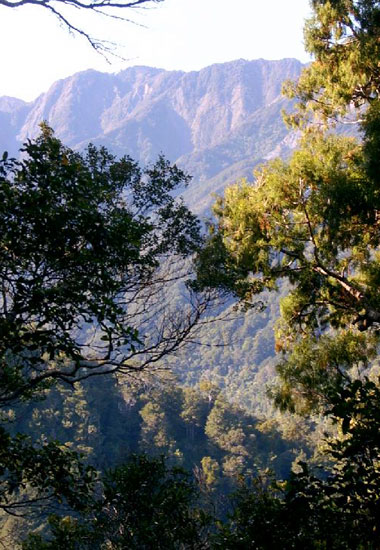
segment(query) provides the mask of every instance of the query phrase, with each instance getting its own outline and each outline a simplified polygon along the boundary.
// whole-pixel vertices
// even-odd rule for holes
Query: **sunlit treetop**
[[[360,119],[362,111],[361,107],[378,99],[380,88],[380,2],[372,0],[311,0],[314,14],[305,24],[305,48],[316,60],[305,69],[297,83],[286,83],[285,92],[291,97],[298,99],[298,110],[288,118],[292,123],[304,125],[313,118],[313,113],[317,115],[318,120],[324,122],[333,120],[344,115]]]
[[[258,300],[257,294],[264,289],[277,289],[283,279],[287,282],[287,293],[281,302],[281,318],[277,325],[276,346],[283,356],[279,368],[282,385],[276,395],[277,404],[290,408],[300,399],[314,404],[330,399],[332,389],[346,383],[369,367],[368,359],[376,358],[380,323],[380,194],[379,190],[380,154],[380,2],[365,0],[316,0],[311,3],[315,14],[307,23],[305,33],[307,49],[316,59],[303,72],[298,82],[287,84],[288,95],[299,100],[294,114],[288,115],[288,122],[303,131],[299,147],[288,160],[275,159],[254,171],[254,184],[242,181],[226,189],[225,196],[217,201],[214,211],[216,218],[205,250],[198,258],[199,282],[201,286],[217,286],[233,293],[248,305]],[[360,120],[361,140],[332,133],[335,122],[356,122]]]

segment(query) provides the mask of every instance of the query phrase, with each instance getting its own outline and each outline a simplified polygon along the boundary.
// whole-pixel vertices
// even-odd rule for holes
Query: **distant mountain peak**
[[[1,96],[0,99],[0,112],[12,113],[16,110],[25,106],[29,104],[28,103],[20,99],[8,96]]]
[[[298,60],[289,58],[275,61],[242,59],[210,65],[198,71],[172,71],[146,66],[129,67],[116,74],[102,73],[92,69],[80,72],[54,83],[49,90],[29,104],[14,98],[0,97],[0,147],[16,154],[18,146],[27,138],[34,137],[39,131],[39,123],[46,119],[66,145],[80,149],[90,142],[105,145],[117,155],[128,154],[143,163],[149,162],[162,152],[172,161],[177,162],[194,176],[192,185],[188,192],[188,200],[196,205],[197,196],[209,196],[208,188],[218,192],[233,178],[248,175],[254,164],[277,153],[284,154],[292,140],[286,140],[287,131],[281,120],[281,109],[288,103],[281,95],[282,82],[286,79],[297,79],[303,66]]]

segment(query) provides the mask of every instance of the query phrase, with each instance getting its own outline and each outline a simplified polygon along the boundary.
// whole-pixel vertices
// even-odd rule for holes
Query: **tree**
[[[275,548],[304,550],[304,548],[338,550],[375,550],[380,546],[379,523],[379,490],[380,478],[379,463],[380,441],[379,435],[380,409],[380,395],[379,386],[372,382],[355,380],[348,388],[332,394],[329,414],[334,422],[341,424],[344,438],[332,438],[327,443],[326,450],[331,466],[323,476],[312,475],[304,462],[300,464],[300,472],[291,474],[288,480],[281,482],[262,476],[250,481],[246,479],[232,499],[232,511],[227,522],[221,526],[215,541],[215,548],[231,549],[242,548],[261,550]]]
[[[188,303],[177,304],[174,285],[181,286],[185,297],[185,279],[191,275],[185,261],[201,244],[199,223],[180,200],[173,197],[174,188],[187,184],[189,177],[162,158],[143,171],[128,156],[118,161],[103,148],[97,149],[90,145],[82,155],[64,147],[48,126],[42,124],[42,132],[38,139],[25,143],[20,160],[10,159],[5,152],[0,164],[0,404],[5,410],[19,401],[43,397],[48,389],[57,382],[71,384],[95,376],[113,373],[133,374],[155,365],[168,354],[182,346],[193,331],[209,303],[209,297],[190,294]],[[81,466],[80,457],[57,443],[35,446],[23,436],[12,437],[1,427],[0,472],[0,507],[9,512],[57,495],[75,506],[75,485],[83,488],[83,496],[88,491],[93,477],[91,471]],[[32,493],[20,494],[32,487]]]
[[[88,508],[85,516],[81,519],[68,517],[61,520],[56,517],[51,518],[52,536],[46,541],[38,534],[31,535],[22,547],[27,550],[62,548],[69,549],[87,549],[108,548],[114,550],[131,549],[162,549],[167,550],[181,548],[195,550],[205,548],[205,529],[209,522],[208,516],[196,508],[197,491],[188,474],[179,468],[168,468],[163,458],[149,459],[145,456],[134,456],[128,463],[108,472],[102,481],[102,493]]]
[[[41,136],[25,145],[22,160],[9,159],[4,155],[0,165],[1,291],[1,317],[0,356],[2,370],[0,392],[1,404],[9,403],[21,397],[27,397],[57,380],[70,383],[96,375],[115,372],[139,372],[182,345],[206,308],[208,297],[197,299],[193,294],[187,307],[182,304],[179,312],[175,299],[166,304],[167,293],[190,273],[182,260],[197,250],[201,242],[198,222],[182,203],[171,196],[172,189],[188,182],[188,176],[162,158],[153,166],[142,171],[128,156],[118,161],[103,148],[98,150],[91,145],[83,155],[64,147],[48,127],[44,126]]]
[[[77,0],[0,0],[0,5],[9,8],[16,8],[29,5],[41,7],[48,11],[56,17],[62,26],[70,32],[85,38],[93,49],[108,59],[108,56],[113,53],[113,44],[101,39],[95,37],[76,22],[75,14],[79,11],[85,11],[94,13],[102,16],[129,22],[134,22],[129,18],[125,17],[119,13],[125,9],[134,10],[141,8],[145,8],[153,4],[165,1],[163,0]]]
[[[314,404],[320,402],[327,385],[349,383],[351,367],[355,364],[354,350],[360,351],[356,362],[365,367],[376,354],[377,334],[373,329],[380,321],[380,296],[378,292],[380,269],[378,250],[380,242],[379,223],[380,202],[378,173],[380,113],[377,80],[377,71],[380,25],[378,1],[313,1],[314,16],[306,25],[307,47],[317,58],[290,90],[299,100],[298,111],[288,119],[303,131],[300,147],[288,161],[275,160],[256,170],[254,185],[241,182],[227,189],[224,197],[215,206],[216,221],[204,252],[198,258],[200,286],[217,285],[233,292],[248,304],[256,294],[265,289],[274,290],[282,279],[291,282],[290,291],[281,304],[281,319],[277,331],[277,349],[285,354],[280,369],[284,382],[278,401],[294,408],[294,399],[315,397]],[[361,122],[362,141],[325,131],[326,122],[352,113],[354,105]],[[318,360],[309,363],[308,370],[300,368],[301,348],[305,353],[306,349]],[[330,337],[335,339],[335,360],[322,354]],[[349,341],[351,347],[346,347],[346,355],[341,351]]]
[[[327,453],[332,463],[324,477],[311,475],[306,464],[284,484],[277,484],[263,491],[251,490],[241,493],[237,508],[219,546],[229,548],[266,548],[276,546],[283,548],[320,548],[370,550],[380,547],[379,532],[379,383],[369,379],[371,364],[378,355],[380,312],[379,277],[379,166],[380,124],[379,71],[380,3],[372,0],[312,0],[314,15],[306,26],[306,43],[315,60],[303,73],[298,83],[287,85],[288,93],[299,101],[295,112],[286,119],[302,133],[300,147],[288,161],[274,160],[257,171],[254,186],[243,182],[227,190],[225,198],[218,201],[215,209],[217,218],[205,249],[198,258],[198,283],[201,287],[213,284],[233,292],[248,305],[262,289],[274,290],[284,278],[289,283],[287,295],[281,304],[281,318],[277,330],[277,350],[283,354],[278,368],[282,383],[273,394],[279,407],[308,413],[312,409],[322,410],[339,427],[338,436],[327,442]],[[361,140],[333,134],[333,125],[358,123]],[[274,533],[280,540],[270,540]]]
[[[84,464],[79,455],[68,448],[55,442],[49,442],[44,445],[33,445],[30,439],[20,434],[12,437],[6,432],[4,428],[0,426],[0,509],[7,513],[18,517],[39,515],[42,510],[53,502],[71,510],[83,511],[91,499],[97,472],[91,467]]]
[[[306,49],[316,60],[303,71],[298,83],[288,83],[285,90],[289,95],[298,99],[298,112],[291,118],[293,122],[306,124],[313,121],[313,113],[318,115],[319,121],[333,121],[348,113],[360,120],[363,113],[359,108],[375,102],[379,96],[380,73],[377,61],[380,54],[379,36],[380,28],[380,6],[377,0],[310,0],[314,14],[306,23],[304,31]]]
[[[219,526],[219,530],[214,537],[212,548],[228,550],[239,549],[256,550],[270,550],[274,548],[280,548],[284,550],[298,550],[324,548],[324,546],[318,546],[318,541],[314,539],[315,533],[308,521],[309,509],[306,501],[291,505],[286,501],[287,489],[274,481],[262,476],[255,479],[251,483],[243,482],[231,499],[232,509],[228,516],[227,521]]]

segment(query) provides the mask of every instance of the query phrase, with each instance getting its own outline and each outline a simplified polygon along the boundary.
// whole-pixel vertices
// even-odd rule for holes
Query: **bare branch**
[[[165,0],[135,0],[131,1],[95,0],[86,1],[74,0],[0,0],[0,5],[9,8],[17,8],[25,6],[35,6],[46,9],[55,16],[58,20],[70,33],[79,35],[85,39],[93,49],[109,61],[109,56],[123,58],[114,51],[118,45],[103,39],[94,37],[91,32],[77,25],[71,10],[75,9],[80,10],[88,10],[99,15],[144,27],[145,26],[129,18],[119,14],[114,13],[115,10],[119,12],[128,9],[146,9]],[[63,9],[68,9],[69,15],[64,13]]]

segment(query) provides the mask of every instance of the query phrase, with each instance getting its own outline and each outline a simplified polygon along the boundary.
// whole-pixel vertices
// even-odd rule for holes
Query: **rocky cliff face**
[[[281,95],[281,84],[286,79],[296,79],[302,67],[301,63],[292,58],[279,61],[248,61],[242,60],[210,66],[197,72],[168,71],[146,67],[132,67],[116,75],[100,73],[92,70],[79,73],[58,82],[33,102],[28,104],[12,98],[0,98],[0,147],[14,154],[25,139],[38,134],[38,124],[46,119],[64,143],[74,148],[82,148],[89,142],[105,145],[117,155],[128,154],[143,163],[151,162],[160,152],[177,163],[193,175],[193,183],[187,192],[187,200],[200,211],[208,207],[210,191],[220,191],[226,183],[249,174],[256,163],[269,157],[275,152],[283,154],[292,146],[281,118],[281,110],[287,103]]]

